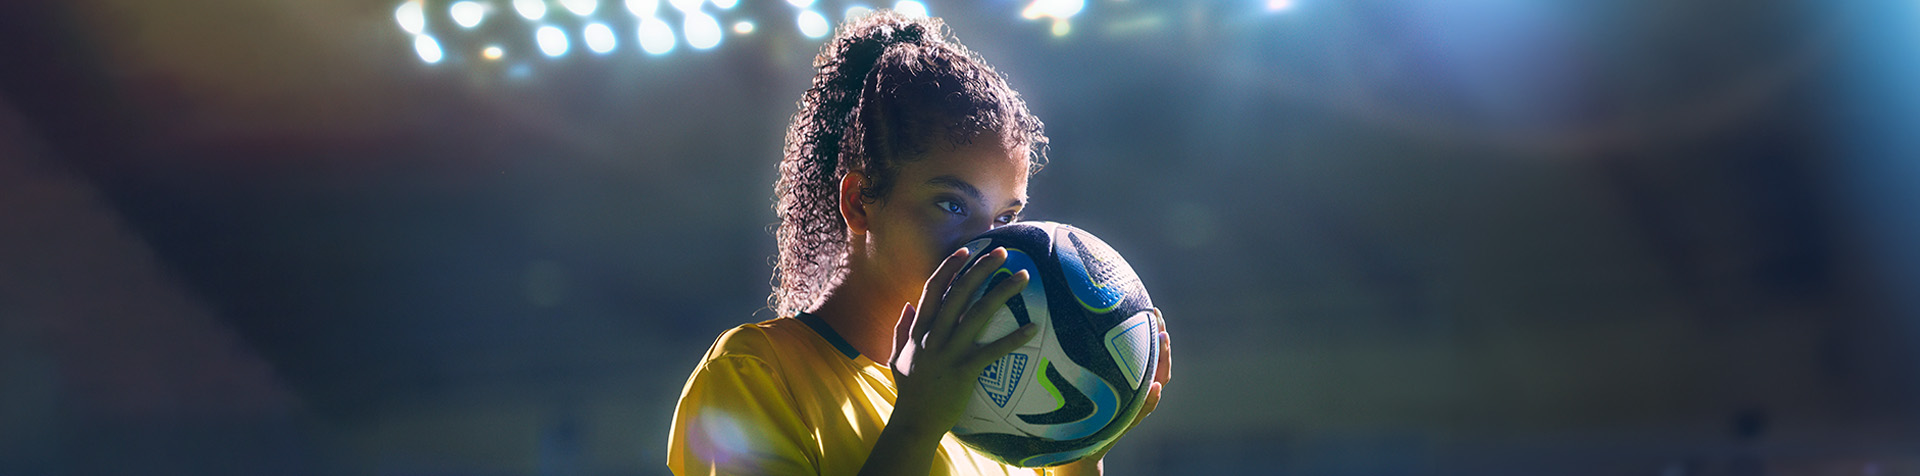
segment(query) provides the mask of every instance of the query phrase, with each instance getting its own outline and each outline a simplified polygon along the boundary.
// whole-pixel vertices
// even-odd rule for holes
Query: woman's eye
[[[943,200],[935,204],[947,212],[957,214],[965,214],[965,209],[956,202],[948,200]]]
[[[996,221],[1001,224],[1009,224],[1017,220],[1017,216],[1013,215],[1002,215],[1004,216],[998,217]]]

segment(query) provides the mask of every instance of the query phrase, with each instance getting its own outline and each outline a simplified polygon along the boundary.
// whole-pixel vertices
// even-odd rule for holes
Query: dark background
[[[1108,456],[1112,474],[1410,474],[1850,475],[1920,474],[1920,58],[1920,2],[1737,1],[1297,0],[1274,12],[1264,0],[1090,0],[1065,37],[1020,16],[1020,1],[934,1],[929,9],[1007,76],[1049,127],[1052,163],[1033,180],[1031,217],[1081,224],[1123,251],[1166,311],[1179,369],[1160,409]],[[771,184],[783,134],[820,42],[799,33],[788,2],[747,0],[714,16],[759,25],[710,49],[641,54],[631,35],[632,16],[612,0],[595,12],[623,35],[614,53],[538,57],[526,22],[502,0],[478,30],[452,26],[443,0],[427,0],[428,24],[448,58],[424,64],[393,17],[398,0],[81,0],[0,5],[0,475],[111,474],[519,475],[663,473],[667,431],[681,385],[713,338],[729,326],[768,318]],[[547,19],[576,33],[580,20],[553,3]],[[850,2],[822,0],[815,7],[837,22]],[[480,60],[478,44],[505,44],[505,60]]]

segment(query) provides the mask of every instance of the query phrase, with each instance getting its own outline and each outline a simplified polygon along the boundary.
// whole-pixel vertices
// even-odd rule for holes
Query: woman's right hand
[[[965,302],[1006,262],[1007,250],[996,248],[983,257],[963,275],[955,276],[967,261],[970,252],[963,248],[946,258],[927,281],[919,304],[907,304],[896,327],[894,352],[890,364],[895,377],[898,394],[888,427],[923,435],[943,435],[956,424],[964,412],[972,386],[987,365],[1025,344],[1037,333],[1037,325],[1030,323],[991,343],[978,344],[979,337],[994,313],[1028,284],[1030,278],[1024,269],[1003,280],[972,304]]]

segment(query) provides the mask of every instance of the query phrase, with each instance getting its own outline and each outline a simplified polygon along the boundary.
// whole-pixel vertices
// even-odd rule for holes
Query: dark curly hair
[[[866,186],[860,192],[863,200],[875,201],[889,193],[898,165],[928,151],[934,145],[963,145],[984,135],[1027,151],[1030,175],[1044,165],[1047,140],[1042,125],[1003,76],[955,40],[940,19],[907,16],[890,10],[879,10],[843,23],[813,62],[816,73],[790,124],[775,186],[775,210],[780,219],[775,232],[779,252],[768,306],[781,317],[811,308],[844,277],[848,234],[837,205],[840,180],[848,173],[863,173]]]

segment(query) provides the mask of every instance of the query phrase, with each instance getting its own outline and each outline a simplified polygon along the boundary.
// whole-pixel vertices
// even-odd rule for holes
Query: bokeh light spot
[[[690,13],[698,12],[701,4],[704,3],[704,0],[667,0],[674,8],[683,12]]]
[[[551,26],[543,26],[536,31],[536,42],[539,49],[546,55],[550,57],[557,57],[565,54],[569,47],[569,41],[565,33],[557,27]]]
[[[807,10],[800,13],[797,20],[799,28],[804,35],[813,38],[819,38],[824,36],[829,33],[831,27],[827,20],[819,13],[811,10]]]
[[[1035,0],[1022,10],[1022,17],[1028,19],[1037,19],[1045,17],[1050,17],[1056,19],[1066,19],[1078,14],[1085,6],[1085,0]]]
[[[630,12],[640,18],[646,18],[655,16],[658,9],[658,0],[626,0],[625,5]]]
[[[579,16],[584,16],[591,15],[597,8],[598,0],[561,0],[561,4],[568,10]]]
[[[670,52],[674,48],[675,40],[673,32],[668,24],[656,17],[645,17],[638,28],[638,35],[642,49],[650,54],[659,55]]]
[[[755,30],[755,26],[753,23],[746,21],[741,21],[734,24],[732,28],[735,33],[745,35],[750,34]]]
[[[911,17],[928,17],[928,12],[926,6],[922,2],[914,0],[900,0],[895,5],[893,9],[902,14]]]
[[[722,31],[717,21],[711,16],[697,12],[692,12],[687,14],[684,24],[684,30],[689,46],[698,49],[707,49],[718,45],[722,37]]]
[[[414,45],[417,55],[425,62],[431,64],[437,63],[443,59],[443,52],[440,46],[436,40],[430,36],[426,35],[416,35],[414,41]]]
[[[410,34],[419,35],[424,32],[425,24],[424,12],[421,0],[409,0],[399,5],[395,12],[395,19],[403,30]]]
[[[513,5],[517,13],[529,20],[537,20],[543,17],[547,11],[547,6],[544,0],[513,0]]]
[[[616,47],[617,40],[611,29],[603,23],[593,23],[584,28],[583,35],[584,42],[591,51],[602,54],[610,52]]]
[[[484,18],[486,11],[485,6],[473,1],[460,1],[451,5],[449,9],[449,15],[460,27],[471,28],[478,26]]]

